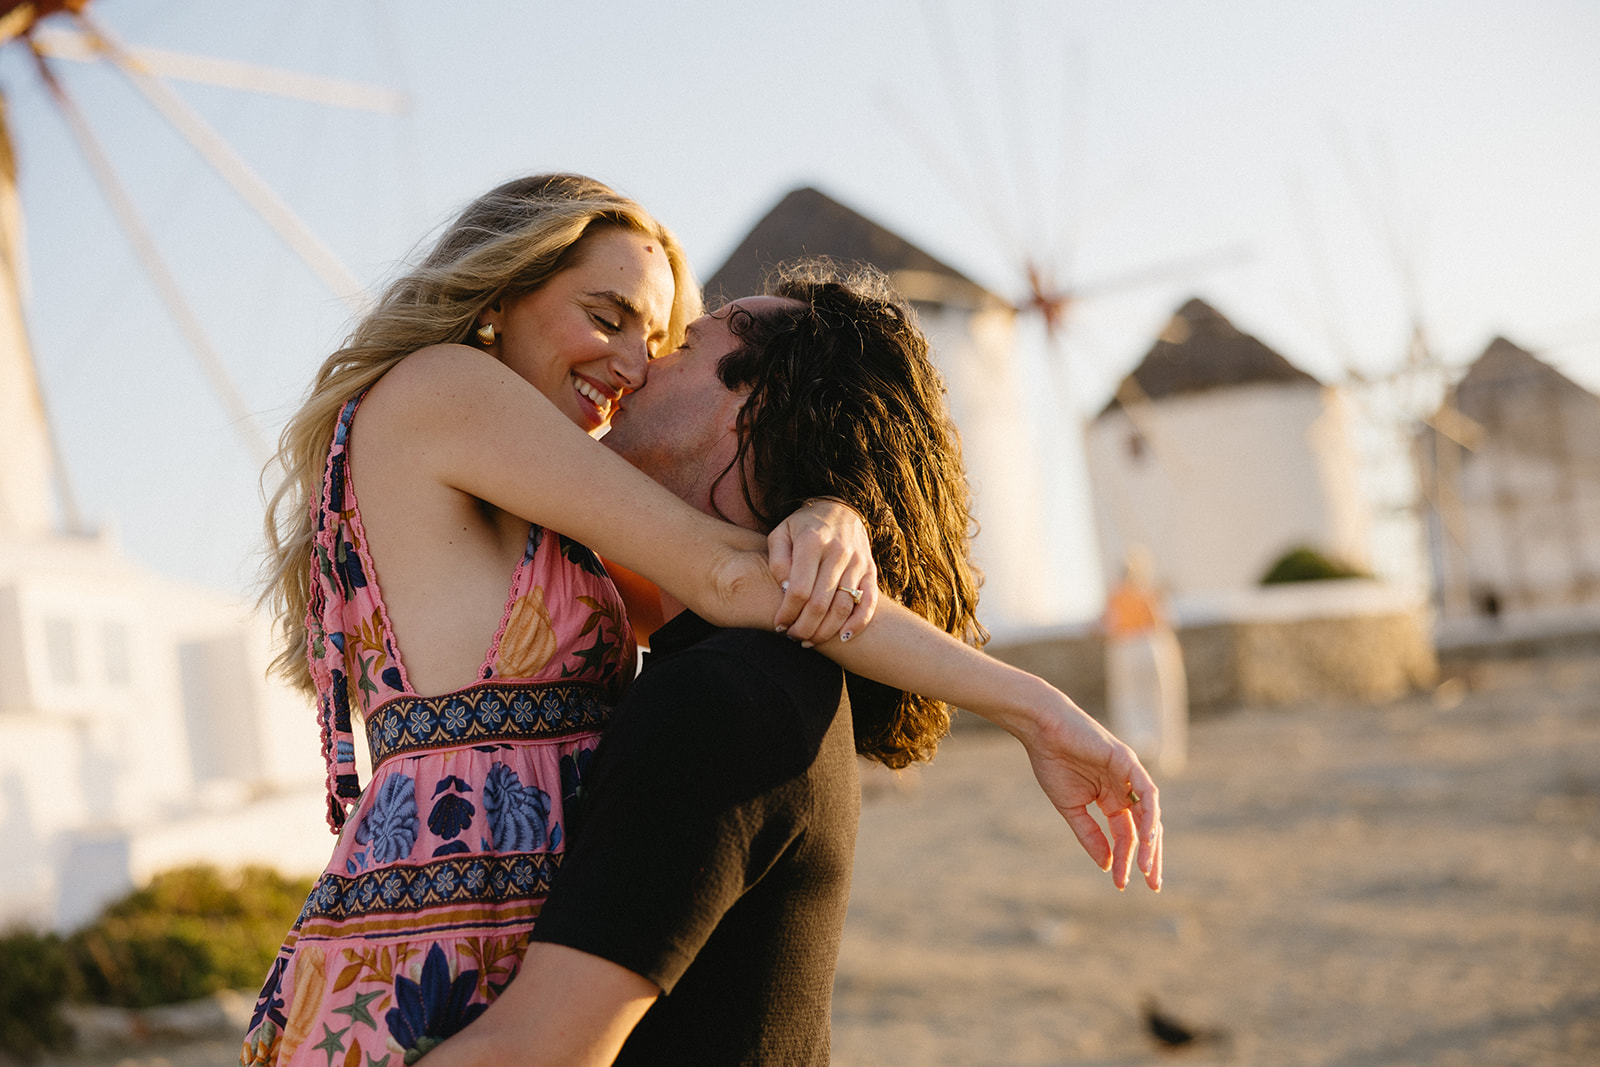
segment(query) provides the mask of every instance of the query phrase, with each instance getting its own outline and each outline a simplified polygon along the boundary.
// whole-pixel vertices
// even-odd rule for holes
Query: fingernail
[[[782,591],[787,592],[790,586],[789,580],[785,580],[781,583],[780,587]]]
[[[848,642],[853,637],[853,633],[850,631],[843,631],[840,635],[841,642]]]
[[[802,641],[800,646],[804,649],[811,649],[814,647],[814,643],[810,641]]]

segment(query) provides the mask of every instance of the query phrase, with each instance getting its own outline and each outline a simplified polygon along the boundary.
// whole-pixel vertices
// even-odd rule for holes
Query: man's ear
[[[726,424],[725,429],[730,433],[737,435],[739,431],[739,422],[745,405],[751,396],[749,390],[731,394],[733,401],[727,406],[726,415]]]

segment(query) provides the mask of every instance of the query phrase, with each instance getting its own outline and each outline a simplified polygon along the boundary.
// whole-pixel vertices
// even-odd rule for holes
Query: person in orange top
[[[1136,544],[1128,552],[1122,581],[1110,591],[1100,624],[1106,640],[1106,669],[1108,714],[1112,731],[1132,747],[1145,764],[1171,772],[1180,769],[1186,761],[1188,708],[1185,673],[1180,645],[1166,617],[1159,593],[1152,578],[1153,566],[1149,552]]]

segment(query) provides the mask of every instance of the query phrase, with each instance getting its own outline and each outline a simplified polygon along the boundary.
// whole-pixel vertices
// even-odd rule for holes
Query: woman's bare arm
[[[818,646],[818,650],[849,670],[891,686],[938,699],[980,715],[1005,728],[1024,745],[1041,788],[1068,823],[1083,848],[1102,869],[1110,871],[1119,890],[1125,887],[1135,864],[1152,891],[1161,888],[1162,836],[1158,788],[1130,748],[1088,716],[1069,698],[1039,678],[1001,662],[943,632],[899,604],[885,598],[871,627],[849,643],[834,640]],[[1089,812],[1090,804],[1100,809],[1112,834],[1110,843]]]
[[[577,539],[605,557],[647,577],[701,616],[719,625],[771,629],[783,595],[768,569],[767,539],[697,511],[588,437],[525,381],[485,354],[460,346],[441,346],[412,355],[385,378],[391,389],[401,389],[409,458],[418,474]],[[874,624],[847,642],[827,639],[818,649],[855,673],[982,714],[1012,732],[1026,747],[1040,783],[1091,857],[1124,886],[1132,857],[1153,889],[1160,883],[1159,801],[1155,785],[1129,749],[1051,686],[967,646],[899,605],[884,601]],[[848,602],[830,582],[819,582],[810,599]],[[1087,809],[1098,805],[1113,834],[1109,844]],[[844,615],[834,611],[823,619],[837,627]],[[830,636],[790,629],[795,638]]]
[[[648,578],[685,605],[720,625],[771,629],[775,623],[783,593],[768,572],[767,538],[697,511],[587,436],[523,379],[481,351],[452,345],[425,349],[407,358],[387,374],[363,405],[363,447],[402,456],[405,482],[462,500],[475,499],[578,540],[602,556]],[[812,597],[830,608],[812,615],[813,628],[795,628],[797,636],[822,639],[839,629],[847,603],[819,570]]]

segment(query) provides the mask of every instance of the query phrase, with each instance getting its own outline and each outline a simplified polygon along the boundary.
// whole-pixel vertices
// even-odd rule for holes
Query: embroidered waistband
[[[605,727],[612,710],[604,689],[592,683],[540,683],[482,683],[458,692],[430,698],[402,696],[386,702],[367,716],[366,731],[374,767],[393,757],[426,750],[505,741],[546,739]]]
[[[523,853],[454,857],[416,866],[391,866],[347,877],[326,872],[314,887],[301,914],[300,924],[317,919],[344,920],[374,913],[414,912],[428,908],[467,903],[499,903],[547,895],[561,860],[560,854]]]

